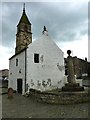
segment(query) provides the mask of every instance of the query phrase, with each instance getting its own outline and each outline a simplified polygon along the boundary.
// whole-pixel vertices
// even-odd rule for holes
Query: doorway
[[[22,94],[22,79],[17,79],[17,92]]]

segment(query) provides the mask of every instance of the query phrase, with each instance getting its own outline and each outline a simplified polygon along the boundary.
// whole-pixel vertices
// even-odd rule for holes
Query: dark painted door
[[[17,92],[22,94],[22,79],[17,79]]]

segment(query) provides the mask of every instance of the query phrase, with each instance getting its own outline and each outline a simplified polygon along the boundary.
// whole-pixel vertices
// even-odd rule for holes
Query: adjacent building
[[[7,69],[2,69],[4,70],[0,70],[0,79],[5,80],[7,80],[9,76],[9,70]]]
[[[87,58],[85,58],[85,60],[78,58],[76,56],[74,57],[73,58],[74,71],[74,75],[75,74],[77,79],[81,79],[85,76],[86,76],[90,77],[90,64],[87,60]],[[67,65],[67,58],[64,58],[65,64],[65,75],[69,75],[67,73],[67,68],[68,70]]]

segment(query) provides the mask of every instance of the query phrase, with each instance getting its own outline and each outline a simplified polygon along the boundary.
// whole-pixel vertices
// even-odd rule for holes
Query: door
[[[22,79],[17,79],[17,92],[22,94]]]

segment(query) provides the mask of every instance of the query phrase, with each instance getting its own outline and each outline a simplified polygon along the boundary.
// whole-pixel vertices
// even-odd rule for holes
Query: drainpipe
[[[26,81],[27,77],[26,79],[27,67],[27,48],[25,48],[25,93],[26,91]]]

